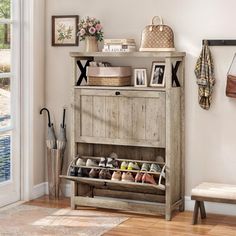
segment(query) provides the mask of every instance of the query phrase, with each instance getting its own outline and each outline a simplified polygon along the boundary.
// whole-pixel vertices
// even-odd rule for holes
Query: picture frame
[[[145,68],[137,68],[135,69],[134,70],[134,86],[137,87],[147,87],[147,69]]]
[[[79,40],[77,35],[78,31],[79,16],[77,15],[59,15],[55,16],[52,16],[52,46],[78,46],[79,44]]]
[[[166,75],[165,68],[165,63],[163,62],[153,62],[152,65],[151,73],[150,86],[153,87],[165,87],[165,73]]]

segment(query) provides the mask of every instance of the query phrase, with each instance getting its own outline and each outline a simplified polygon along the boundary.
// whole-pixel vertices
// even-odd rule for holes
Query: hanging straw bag
[[[175,51],[174,40],[174,34],[172,29],[168,26],[163,24],[163,19],[159,16],[155,16],[152,20],[152,24],[145,27],[142,33],[142,35],[140,51]],[[154,22],[157,18],[159,20],[159,24],[155,24]]]
[[[228,72],[227,75],[226,92],[226,96],[234,98],[236,98],[236,54],[235,54],[232,62]]]

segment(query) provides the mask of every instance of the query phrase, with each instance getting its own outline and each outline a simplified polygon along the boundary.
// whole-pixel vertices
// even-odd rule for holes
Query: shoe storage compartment
[[[107,157],[113,152],[118,155],[118,159],[137,162],[158,162],[158,156],[163,157],[161,168],[165,167],[165,177],[162,183],[166,189],[160,189],[160,185],[156,184],[115,181],[103,179],[73,176],[67,175],[62,177],[72,181],[73,187],[71,201],[71,206],[74,210],[78,206],[86,206],[97,207],[164,215],[167,220],[171,219],[173,210],[184,210],[184,94],[184,59],[185,53],[170,52],[102,53],[71,53],[74,60],[74,74],[75,84],[78,84],[79,65],[90,60],[109,61],[109,57],[113,61],[119,61],[117,65],[123,61],[129,66],[135,63],[136,58],[139,64],[143,59],[151,61],[150,68],[153,61],[160,61],[165,63],[165,87],[154,87],[140,88],[131,86],[125,87],[115,87],[75,86],[73,90],[72,105],[72,117],[71,152],[72,158],[79,156],[94,158],[99,157]],[[157,183],[160,175],[155,172],[155,179]],[[138,172],[132,171],[134,176]]]
[[[154,176],[157,184],[139,183],[133,182],[115,181],[106,179],[90,178],[88,176],[80,177],[68,176],[64,176],[62,177],[78,183],[78,189],[83,190],[82,192],[78,193],[78,196],[85,197],[93,197],[114,198],[126,200],[145,201],[159,203],[165,203],[165,191],[159,188],[158,183],[161,172],[148,172],[148,173]],[[165,165],[165,150],[163,149],[126,146],[89,144],[77,143],[77,155],[86,162],[88,159],[93,160],[99,163],[100,159],[109,155],[113,149],[119,157],[117,160],[120,166],[123,161],[129,162],[137,162],[141,168],[142,164],[146,163],[150,164],[154,163],[158,164],[162,169]],[[96,166],[96,167],[76,165],[74,161],[70,166],[87,170],[95,169],[100,170],[104,169],[108,170],[112,173],[115,171],[126,172],[130,172],[135,176],[138,172],[146,173],[146,171],[136,170],[126,170],[118,168],[107,168]],[[157,157],[164,160],[157,162]],[[166,184],[164,179],[162,183]],[[97,156],[90,156],[95,155]]]

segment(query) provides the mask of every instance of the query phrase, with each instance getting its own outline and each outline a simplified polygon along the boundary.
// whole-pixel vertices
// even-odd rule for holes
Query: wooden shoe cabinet
[[[184,110],[184,63],[185,53],[177,52],[144,52],[122,53],[80,53],[76,52],[71,54],[74,63],[74,79],[72,115],[71,153],[73,157],[79,155],[85,157],[106,157],[114,151],[120,158],[128,161],[156,163],[158,155],[164,158],[164,163],[159,163],[161,167],[165,166],[165,190],[161,189],[157,185],[125,182],[83,177],[62,176],[72,181],[73,189],[71,200],[71,206],[74,210],[77,206],[87,206],[113,209],[160,215],[165,215],[166,220],[171,220],[172,213],[175,209],[184,210]],[[81,81],[85,75],[84,64],[92,60],[104,61],[115,60],[121,61],[125,59],[135,64],[135,60],[150,60],[150,68],[152,61],[165,62],[165,88],[151,87],[141,88],[130,86],[122,87],[78,86],[78,76]],[[161,173],[155,173],[157,181]]]

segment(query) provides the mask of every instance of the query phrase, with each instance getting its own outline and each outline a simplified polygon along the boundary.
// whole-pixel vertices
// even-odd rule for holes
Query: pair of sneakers
[[[135,178],[135,182],[139,182],[152,184],[156,185],[157,184],[153,176],[154,175],[151,175],[147,173],[144,173],[140,172],[136,174]]]
[[[105,169],[100,170],[98,169],[92,168],[89,173],[89,177],[92,178],[107,179],[111,179],[111,174],[109,170]]]
[[[91,159],[87,159],[85,162],[85,159],[81,158],[78,158],[76,162],[76,165],[79,166],[93,167],[97,167],[98,166],[98,162],[97,164],[96,160]]]
[[[125,161],[124,160],[121,164],[121,165],[120,169],[123,170],[140,170],[140,168],[137,162],[129,162],[129,163]]]
[[[141,166],[141,171],[143,171],[148,172],[146,171],[155,172],[160,172],[162,171],[161,167],[157,164],[153,163],[151,165],[148,163],[143,163],[142,168]]]
[[[111,178],[112,181],[117,181],[130,182],[134,182],[134,178],[131,172],[125,172],[121,173],[120,171],[114,171]]]
[[[100,161],[98,166],[100,167],[107,168],[116,168],[118,167],[118,163],[117,162],[114,158],[110,157],[106,158],[105,157],[101,157]]]

